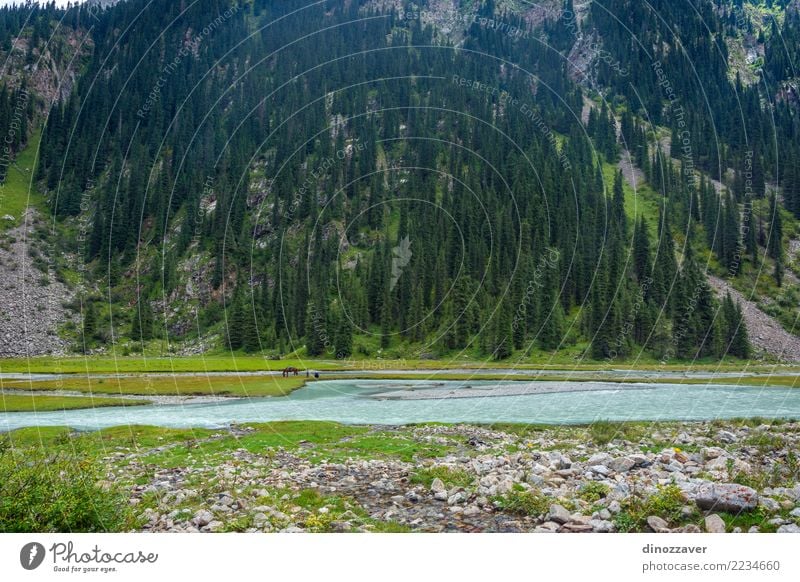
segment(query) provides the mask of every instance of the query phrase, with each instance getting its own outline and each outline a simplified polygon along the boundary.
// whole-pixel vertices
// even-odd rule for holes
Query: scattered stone
[[[599,518],[603,520],[610,520],[612,516],[611,512],[609,510],[604,508],[597,513],[598,518]]]
[[[405,498],[405,499],[409,501],[409,502],[416,503],[420,501],[420,497],[416,490],[411,490],[406,493]]]
[[[589,533],[593,531],[592,525],[587,523],[579,523],[571,522],[563,525],[560,531],[566,533]]]
[[[564,524],[570,521],[571,515],[567,509],[562,506],[558,504],[552,504],[549,509],[548,516],[548,520],[560,524]]]
[[[214,518],[213,514],[207,510],[199,510],[192,519],[192,523],[198,527],[202,527],[208,525]]]
[[[793,524],[786,524],[781,526],[777,529],[777,533],[800,533],[800,526]]]
[[[604,452],[593,454],[586,462],[585,465],[588,467],[592,467],[598,465],[605,465],[609,463],[612,459],[611,455]]]
[[[695,502],[699,508],[705,510],[715,510],[736,513],[753,510],[757,507],[759,498],[758,493],[751,488],[742,485],[730,483],[705,483],[696,489]]]
[[[130,504],[146,531],[206,532],[238,529],[239,524],[251,520],[250,532],[374,530],[373,520],[394,522],[417,531],[588,532],[616,532],[614,520],[633,495],[648,497],[658,492],[658,487],[674,484],[681,489],[685,500],[674,528],[656,512],[647,519],[646,531],[671,532],[725,531],[719,513],[744,511],[761,506],[769,514],[769,530],[794,531],[800,514],[800,486],[776,486],[755,490],[729,482],[728,467],[745,467],[757,474],[772,472],[787,450],[800,448],[800,424],[794,422],[776,429],[786,441],[781,450],[769,451],[750,446],[732,446],[730,451],[708,446],[708,423],[682,423],[677,437],[673,429],[659,431],[633,443],[622,435],[611,444],[596,445],[576,428],[574,436],[565,436],[565,429],[537,431],[535,438],[467,425],[400,427],[381,428],[409,439],[455,448],[442,457],[422,457],[409,462],[395,458],[367,459],[359,458],[325,459],[323,447],[313,443],[270,447],[268,454],[240,449],[193,457],[187,467],[157,468],[139,460],[183,444],[164,444],[145,450],[112,450],[107,456],[109,471],[103,481],[132,483]],[[412,482],[411,476],[420,468],[465,472],[472,479],[469,485],[447,489],[442,479],[434,479],[428,489]],[[549,500],[545,516],[514,511],[495,497],[508,493],[507,502],[528,494]],[[298,493],[309,489],[344,500],[345,508],[322,501],[322,508],[306,506]],[[641,453],[641,448],[656,442],[672,442],[696,453],[669,447],[657,453]],[[609,489],[599,499],[583,494],[600,484]],[[729,430],[741,444],[747,435],[745,428],[732,425]],[[225,438],[242,427],[217,431],[208,439]],[[705,523],[697,527],[698,508],[706,511]],[[473,437],[482,444],[471,448],[464,445]]]
[[[763,496],[759,498],[758,504],[770,513],[774,513],[780,511],[781,507],[780,503],[773,499],[769,497],[763,497]]]
[[[726,525],[723,519],[719,515],[715,514],[710,514],[705,519],[705,528],[707,532],[712,533],[726,533]]]
[[[594,532],[601,533],[610,533],[615,531],[615,525],[613,522],[606,520],[592,520],[590,523]]]
[[[704,458],[708,460],[712,460],[720,457],[726,454],[724,450],[718,447],[710,447],[702,449],[702,454]]]
[[[646,521],[651,530],[657,533],[665,533],[670,531],[669,525],[667,521],[660,517],[656,516],[649,516]]]
[[[467,496],[463,491],[457,491],[449,496],[447,500],[447,505],[451,506],[459,504],[465,501]]]
[[[632,469],[636,465],[636,461],[629,457],[618,457],[608,462],[607,466],[613,471],[619,473],[623,473],[627,472]]]

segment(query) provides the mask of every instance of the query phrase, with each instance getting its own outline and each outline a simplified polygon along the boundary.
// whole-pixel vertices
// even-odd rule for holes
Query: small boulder
[[[195,515],[191,522],[198,527],[202,527],[207,525],[213,521],[214,517],[210,511],[206,510],[199,510]]]
[[[547,521],[542,524],[534,529],[534,533],[556,533],[561,528],[560,524],[551,521]]]
[[[571,517],[570,513],[567,509],[562,506],[558,504],[552,504],[549,509],[548,517],[548,521],[550,521],[561,524],[564,524],[570,521]]]
[[[707,532],[712,533],[726,533],[726,525],[723,519],[719,515],[715,514],[710,514],[705,519],[705,528]]]
[[[670,531],[669,524],[663,518],[656,516],[649,516],[647,519],[647,523],[651,530],[657,533],[665,533]]]
[[[702,533],[702,531],[697,525],[693,524],[687,524],[687,525],[674,529],[672,533]]]
[[[571,522],[563,525],[560,531],[567,533],[591,533],[593,529],[591,524],[585,523]]]
[[[611,455],[602,451],[601,453],[595,453],[586,461],[585,465],[588,467],[599,465],[607,465],[612,459]]]
[[[615,524],[608,520],[597,519],[593,519],[590,523],[594,532],[599,533],[611,533],[615,531]]]
[[[409,490],[404,496],[406,500],[412,503],[416,503],[420,501],[420,499],[419,495],[416,490]]]
[[[624,473],[629,471],[636,465],[636,461],[628,457],[618,457],[608,462],[607,465],[611,470],[620,473]]]
[[[774,513],[778,512],[781,508],[780,503],[773,499],[769,497],[765,497],[761,496],[759,500],[759,505],[769,512]]]
[[[447,502],[450,506],[456,505],[464,502],[467,498],[466,494],[462,491],[457,491],[448,497]]]
[[[695,495],[695,502],[700,509],[707,510],[715,510],[736,513],[753,510],[757,507],[759,499],[757,492],[753,489],[742,485],[731,483],[718,484],[714,483],[705,483],[697,488]]]
[[[715,459],[725,455],[725,451],[721,448],[717,447],[710,447],[702,449],[702,455],[704,459],[709,460]]]

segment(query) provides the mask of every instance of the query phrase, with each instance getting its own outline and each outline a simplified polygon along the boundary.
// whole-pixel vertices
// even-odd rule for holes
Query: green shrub
[[[648,516],[658,516],[671,523],[676,523],[683,520],[682,509],[686,502],[681,489],[677,485],[671,484],[659,487],[657,492],[645,499],[631,497],[623,502],[623,511],[614,519],[619,532],[643,531]]]
[[[610,491],[610,489],[606,484],[599,482],[593,481],[587,483],[582,486],[578,494],[579,497],[585,501],[592,503],[606,497]]]
[[[0,532],[111,532],[125,530],[134,526],[133,517],[125,496],[111,488],[102,487],[97,483],[102,477],[98,467],[92,462],[75,454],[68,455],[61,453],[50,455],[38,448],[12,449],[9,442],[0,440]]]
[[[420,484],[427,488],[429,488],[435,478],[439,478],[448,489],[452,487],[469,487],[473,482],[473,476],[466,471],[458,469],[453,469],[443,466],[438,466],[434,467],[420,469],[411,476],[410,482],[414,484]]]
[[[531,490],[526,490],[516,483],[511,491],[504,495],[494,497],[493,500],[496,506],[500,509],[507,512],[523,515],[537,516],[547,512],[550,505],[550,500],[545,496],[537,491]]]

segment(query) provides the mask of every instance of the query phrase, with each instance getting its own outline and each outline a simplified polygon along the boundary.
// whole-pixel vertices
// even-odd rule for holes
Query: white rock
[[[615,529],[615,525],[611,521],[605,520],[591,520],[590,524],[594,532],[601,533],[612,533]]]
[[[461,503],[466,500],[466,496],[464,492],[460,491],[456,491],[456,492],[449,496],[447,500],[448,505],[453,506]]]
[[[622,473],[627,472],[635,466],[636,462],[632,459],[628,457],[618,457],[608,462],[607,465],[610,469],[616,472]]]
[[[561,524],[567,523],[571,519],[571,515],[567,509],[562,506],[558,504],[552,504],[549,509],[548,517],[548,521],[550,521]]]
[[[663,518],[656,516],[648,516],[647,519],[647,524],[653,531],[658,533],[665,532],[669,532],[669,524]]]
[[[772,513],[780,511],[781,507],[779,503],[775,500],[769,497],[759,497],[759,505],[763,507],[768,511]]]
[[[715,514],[710,514],[705,519],[705,527],[707,532],[712,533],[725,533],[726,529],[726,525],[723,519],[719,515]]]
[[[724,450],[718,447],[709,447],[703,449],[701,451],[704,458],[708,460],[712,460],[725,455],[726,454]]]
[[[700,509],[724,511],[734,513],[755,509],[758,504],[759,497],[756,491],[746,486],[730,483],[704,483],[695,491],[695,501]]]
[[[585,464],[588,467],[599,465],[607,465],[612,459],[611,455],[602,451],[601,453],[596,453],[587,460]]]
[[[193,524],[199,527],[205,526],[212,522],[214,518],[213,514],[207,510],[199,510],[195,515],[192,521]]]

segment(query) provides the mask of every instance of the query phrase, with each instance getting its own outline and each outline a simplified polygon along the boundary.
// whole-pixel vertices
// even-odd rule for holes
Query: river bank
[[[589,532],[662,531],[800,532],[800,477],[796,452],[800,446],[800,423],[754,421],[685,423],[597,423],[590,426],[554,427],[503,425],[346,426],[319,422],[289,422],[237,426],[222,430],[181,430],[126,426],[97,433],[75,433],[65,429],[27,429],[9,434],[21,454],[30,446],[77,451],[104,467],[100,488],[120,490],[138,531],[205,532],[229,531],[270,532],[422,531],[429,532]]]

